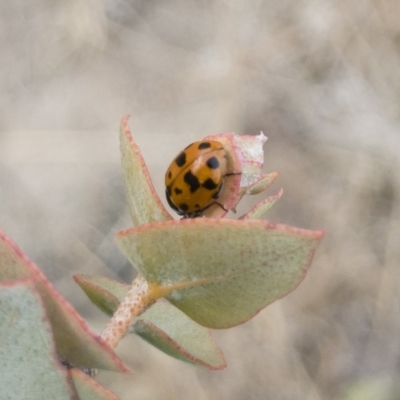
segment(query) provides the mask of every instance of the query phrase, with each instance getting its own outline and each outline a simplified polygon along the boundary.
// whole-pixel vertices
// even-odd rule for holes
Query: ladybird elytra
[[[192,218],[202,215],[202,212],[214,204],[224,207],[216,201],[222,188],[224,178],[227,174],[227,157],[226,152],[221,143],[217,141],[210,140],[195,142],[189,145],[176,156],[170,165],[165,175],[166,197],[169,205],[179,214],[187,218]]]

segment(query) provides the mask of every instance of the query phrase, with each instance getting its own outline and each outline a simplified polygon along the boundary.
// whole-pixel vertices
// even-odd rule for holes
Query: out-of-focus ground
[[[22,247],[99,333],[106,320],[71,281],[72,273],[98,273],[129,280],[134,273],[112,240],[117,230],[131,226],[125,200],[119,158],[118,129],[121,116],[131,113],[131,129],[145,156],[157,190],[163,198],[163,173],[174,155],[186,145],[209,134],[230,131],[240,134],[257,134],[262,130],[267,136],[265,171],[281,171],[281,176],[268,193],[284,188],[284,196],[266,216],[269,220],[312,229],[323,229],[327,232],[306,279],[295,292],[266,308],[250,322],[229,330],[214,333],[227,358],[228,369],[214,373],[173,360],[136,337],[128,337],[116,350],[135,372],[130,376],[102,372],[98,379],[125,400],[182,399],[399,400],[400,341],[400,2],[390,0],[302,1],[244,1],[169,0],[163,1],[112,0],[0,2],[0,226]],[[242,210],[258,199],[250,199]]]

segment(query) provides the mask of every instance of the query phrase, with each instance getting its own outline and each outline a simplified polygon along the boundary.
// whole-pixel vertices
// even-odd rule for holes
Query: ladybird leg
[[[229,212],[229,210],[225,208],[225,206],[218,202],[214,202],[213,204],[215,204],[222,208],[224,211]]]
[[[228,210],[223,206],[220,203],[216,202],[214,203],[218,204],[225,212],[232,211],[234,213],[236,213],[237,212],[235,208],[230,208],[232,209]],[[231,172],[233,173],[228,173],[224,175],[224,177],[228,177],[236,175],[240,175],[243,173],[241,172]],[[221,192],[222,184],[221,187],[218,192],[218,196],[213,198],[218,198],[219,196],[220,190]]]
[[[201,210],[200,210],[198,215],[197,216],[204,212],[206,210],[214,205],[218,205],[220,207],[225,211],[228,212],[229,210],[225,208],[222,204],[216,201],[213,201]]]
[[[195,218],[202,217],[202,213],[200,213],[204,210],[202,210],[194,212],[185,214],[181,213],[182,217],[181,220],[186,219],[191,219]],[[209,206],[205,207],[208,208],[208,207]]]
[[[223,185],[223,181],[220,186],[216,192],[212,197],[214,199],[218,199],[221,192]],[[211,204],[213,204],[212,202]]]
[[[214,205],[217,205],[222,208],[225,212],[229,212],[231,210],[228,210],[225,206],[220,203],[216,201],[214,201],[201,210],[200,212],[202,212]],[[223,183],[222,183],[215,194],[211,197],[214,199],[218,199],[222,189],[223,185]],[[232,173],[229,173],[224,175],[224,177],[229,176],[237,175],[241,175],[243,173],[241,172],[234,173],[236,172]],[[234,213],[236,213],[236,209],[232,208],[231,211]]]
[[[233,173],[228,173],[223,176],[226,177],[237,175],[241,175],[243,173],[241,172],[231,172]]]
[[[199,213],[201,213],[209,208],[214,205],[218,205],[220,207],[225,211],[228,212],[229,210],[225,208],[222,204],[216,201],[213,201],[201,210],[199,210]],[[223,185],[223,183],[221,183],[221,184],[217,191],[212,197],[214,200],[218,199],[222,189]]]
[[[183,215],[181,219],[193,218],[204,217],[203,212],[208,209],[214,205],[217,205],[222,208],[225,212],[229,212],[231,210],[226,209],[222,204],[216,201],[213,201],[205,207],[200,210],[197,211],[189,214],[180,214]],[[235,213],[236,213],[236,210],[234,209],[230,209]]]

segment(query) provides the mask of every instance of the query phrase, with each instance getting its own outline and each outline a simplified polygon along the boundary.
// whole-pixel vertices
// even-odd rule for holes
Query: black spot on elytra
[[[169,196],[170,198],[171,194],[171,186],[166,186],[166,192],[167,196]]]
[[[175,159],[175,163],[176,163],[178,167],[183,167],[181,166],[185,165],[186,161],[186,154],[187,153],[183,152]]]
[[[220,164],[217,158],[216,157],[212,157],[207,160],[206,165],[211,169],[215,169],[219,168]]]
[[[200,185],[198,178],[195,175],[194,176],[190,170],[184,175],[184,182],[188,184],[190,188],[190,192],[193,193],[199,189]]]
[[[168,174],[168,179],[171,179],[172,177],[172,173],[170,170]]]
[[[210,178],[209,178],[201,185],[205,188],[209,190],[213,190],[217,188],[219,186]]]
[[[194,208],[195,207],[196,208],[200,208],[200,205],[199,204],[195,204]]]
[[[186,203],[182,203],[179,205],[179,209],[184,212],[187,211],[189,207],[188,206]]]
[[[176,194],[178,195],[182,193],[182,190],[178,188],[174,188],[175,195]]]
[[[211,143],[207,142],[202,142],[198,145],[198,149],[201,150],[203,150],[211,147]]]

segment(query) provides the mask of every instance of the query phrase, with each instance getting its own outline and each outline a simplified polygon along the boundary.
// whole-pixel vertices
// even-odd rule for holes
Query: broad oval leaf
[[[36,290],[32,279],[10,282],[0,284],[0,336],[1,340],[0,351],[0,398],[5,399],[73,399],[73,390],[70,384],[67,370],[57,359],[52,331],[40,296]]]
[[[267,305],[292,291],[303,279],[323,232],[300,229],[284,225],[277,225],[261,220],[238,220],[198,218],[148,224],[117,233],[117,240],[122,250],[131,262],[152,286],[155,297],[163,296],[197,322],[211,328],[228,328],[246,321]]]
[[[213,339],[209,330],[197,324],[172,305],[164,301],[159,301],[154,304],[134,321],[131,330],[162,351],[177,359],[196,364],[215,370],[223,369],[226,365],[223,355]],[[111,316],[128,291],[130,286],[101,276],[91,276],[78,274],[73,277],[90,299],[96,305],[104,312]]]

